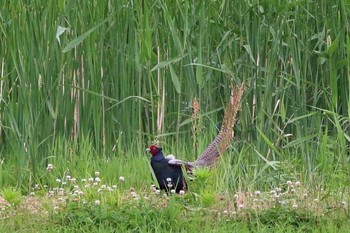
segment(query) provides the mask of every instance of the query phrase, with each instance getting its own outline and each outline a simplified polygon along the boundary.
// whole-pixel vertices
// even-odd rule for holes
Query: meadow
[[[350,225],[350,163],[350,0],[271,0],[211,1],[161,0],[150,1],[104,0],[81,1],[67,0],[48,1],[40,0],[5,1],[0,7],[0,232],[276,232],[348,232]],[[194,177],[187,177],[190,189],[185,195],[165,194],[156,190],[150,174],[149,155],[144,151],[150,144],[159,143],[166,154],[173,154],[180,159],[193,161],[217,135],[221,124],[225,106],[229,100],[231,87],[244,83],[245,87],[240,110],[234,129],[234,139],[215,167],[195,170]]]

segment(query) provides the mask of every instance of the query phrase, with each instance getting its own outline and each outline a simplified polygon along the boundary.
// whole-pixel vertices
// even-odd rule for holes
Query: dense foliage
[[[319,182],[331,178],[338,185],[348,180],[350,109],[350,71],[349,0],[330,1],[326,0],[224,1],[175,1],[171,0],[143,1],[24,1],[3,1],[0,11],[0,56],[1,68],[0,91],[0,132],[1,160],[11,166],[9,173],[1,176],[0,182],[4,184],[8,176],[19,184],[33,176],[50,162],[71,161],[77,156],[120,156],[130,153],[141,154],[146,145],[157,139],[170,151],[185,154],[187,159],[194,159],[215,136],[223,114],[223,108],[230,94],[230,85],[246,82],[246,89],[238,122],[235,128],[236,140],[232,145],[225,169],[229,185],[237,184],[238,179],[260,184],[280,179],[284,176],[299,176]],[[193,100],[198,100],[199,118],[193,119]],[[90,146],[88,155],[81,155],[85,146]]]

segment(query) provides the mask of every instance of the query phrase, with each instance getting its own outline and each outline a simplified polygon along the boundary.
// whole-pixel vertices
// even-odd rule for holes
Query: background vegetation
[[[246,89],[239,118],[235,128],[235,139],[215,173],[216,181],[208,186],[219,193],[240,190],[268,189],[290,180],[300,180],[311,188],[323,188],[331,190],[345,189],[349,187],[350,107],[350,45],[349,24],[350,4],[349,0],[313,0],[176,1],[170,0],[142,1],[80,1],[66,0],[50,1],[32,0],[2,1],[0,12],[0,187],[17,187],[23,194],[30,193],[35,184],[49,185],[55,182],[54,175],[47,177],[46,164],[54,164],[56,175],[63,174],[68,169],[77,176],[85,177],[100,169],[107,182],[114,183],[121,174],[131,180],[125,187],[141,188],[150,183],[147,157],[143,151],[149,144],[158,141],[166,152],[187,160],[194,160],[217,134],[223,114],[223,108],[230,94],[230,85],[246,82]],[[199,102],[199,118],[193,119],[193,99]]]

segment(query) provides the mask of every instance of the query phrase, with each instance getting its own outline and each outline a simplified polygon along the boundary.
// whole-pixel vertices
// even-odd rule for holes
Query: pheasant
[[[220,156],[228,147],[233,137],[233,127],[236,121],[236,116],[239,109],[242,95],[244,91],[244,83],[241,86],[232,88],[230,101],[228,105],[225,109],[225,113],[219,134],[215,138],[198,158],[198,159],[193,162],[187,162],[173,158],[175,156],[169,156],[165,157],[161,148],[155,145],[151,145],[147,150],[151,153],[152,157],[150,162],[153,172],[161,190],[165,190],[167,192],[174,189],[177,194],[182,190],[187,191],[187,184],[183,174],[182,167],[186,168],[186,170],[191,170],[194,168],[208,167],[213,166]]]

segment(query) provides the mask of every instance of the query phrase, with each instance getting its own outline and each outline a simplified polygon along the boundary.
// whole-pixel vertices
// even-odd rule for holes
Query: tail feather
[[[216,137],[194,163],[195,166],[198,167],[212,166],[217,160],[222,153],[224,153],[230,144],[234,134],[233,128],[236,122],[238,112],[241,106],[241,100],[244,90],[244,82],[241,86],[237,87],[232,87],[230,101],[228,105],[225,109],[225,112],[222,125],[219,133]]]

